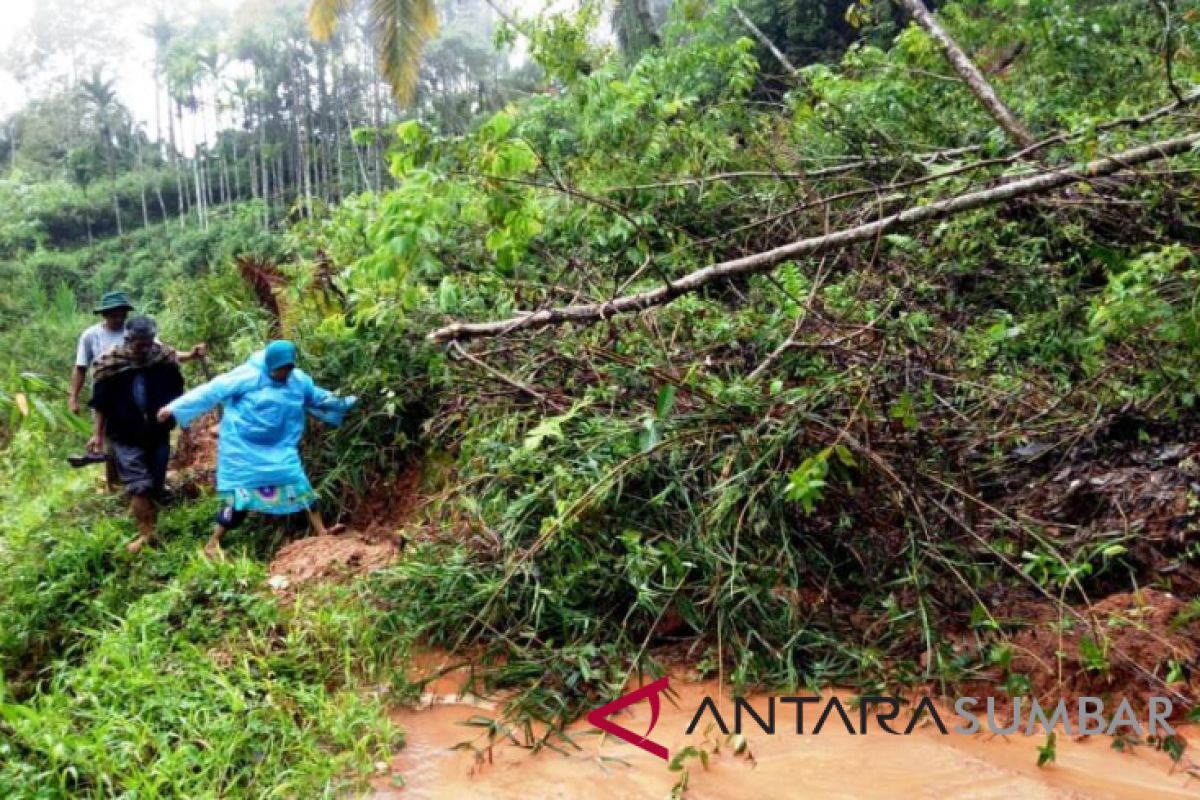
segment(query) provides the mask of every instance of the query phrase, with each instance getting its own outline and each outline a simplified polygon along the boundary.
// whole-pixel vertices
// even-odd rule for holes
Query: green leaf
[[[671,413],[674,406],[677,388],[672,384],[668,384],[659,391],[656,404],[656,415],[659,420],[665,420]]]

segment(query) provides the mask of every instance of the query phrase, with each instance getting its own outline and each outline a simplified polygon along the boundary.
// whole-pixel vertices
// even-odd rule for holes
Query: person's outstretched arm
[[[200,343],[186,351],[179,351],[177,355],[177,360],[181,363],[186,363],[191,361],[205,358],[207,354],[207,347],[205,343]]]
[[[253,387],[258,382],[259,371],[250,366],[243,366],[221,375],[191,390],[162,408],[158,414],[158,420],[163,423],[174,417],[182,427],[187,428],[195,418],[241,394]]]
[[[345,415],[357,401],[357,397],[351,396],[343,398],[317,385],[305,374],[308,381],[305,394],[305,408],[310,414],[326,423],[336,427],[342,423]]]

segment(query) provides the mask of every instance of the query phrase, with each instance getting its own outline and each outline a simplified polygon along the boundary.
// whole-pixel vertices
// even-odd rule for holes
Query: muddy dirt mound
[[[219,416],[213,410],[197,419],[189,429],[181,434],[171,460],[171,484],[177,486],[180,494],[190,499],[198,498],[206,488],[214,486],[216,470],[219,435]]]
[[[349,521],[351,527],[362,532],[370,538],[393,538],[406,523],[413,519],[426,499],[422,494],[423,464],[420,460],[413,460],[390,480],[377,481],[366,495],[353,498],[349,504],[352,509]]]
[[[1011,639],[1011,659],[991,676],[992,691],[984,691],[980,696],[994,695],[996,687],[1015,677],[1028,680],[1028,691],[1019,691],[1052,703],[1061,698],[1071,702],[1082,696],[1128,699],[1135,708],[1144,709],[1150,696],[1171,696],[1178,713],[1200,696],[1200,672],[1194,671],[1200,657],[1200,607],[1171,594],[1149,588],[1137,592],[1114,594],[1092,605],[1059,612],[1048,602],[1037,605],[1027,603],[1006,617],[1024,616],[1028,626]]]
[[[295,541],[281,548],[269,567],[270,585],[277,592],[285,594],[298,586],[316,581],[341,580],[352,576],[369,574],[382,568],[393,560],[399,550],[392,541],[385,539],[375,540],[358,533],[343,534],[312,537]]]

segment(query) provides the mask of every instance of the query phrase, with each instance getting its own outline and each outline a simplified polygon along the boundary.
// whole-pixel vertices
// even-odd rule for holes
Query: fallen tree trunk
[[[818,254],[874,239],[896,229],[951,216],[986,206],[1054,190],[1069,185],[1117,173],[1123,169],[1181,154],[1200,144],[1200,132],[1185,136],[1152,143],[1070,169],[1046,171],[994,187],[906,209],[875,221],[821,236],[799,240],[764,252],[731,260],[700,269],[652,290],[621,296],[610,301],[544,309],[504,320],[480,323],[455,323],[429,333],[427,337],[431,342],[445,342],[506,335],[518,331],[566,323],[591,324],[621,314],[636,312],[667,303],[682,295],[697,291],[720,280],[766,272],[784,261]]]
[[[1028,147],[1034,143],[1033,137],[1000,98],[986,78],[970,58],[937,21],[921,0],[896,0],[913,18],[919,25],[929,33],[944,51],[948,60],[971,91],[1015,143],[1021,147]]]

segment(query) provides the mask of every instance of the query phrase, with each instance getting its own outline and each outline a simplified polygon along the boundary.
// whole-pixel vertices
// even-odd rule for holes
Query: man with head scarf
[[[355,397],[342,398],[316,385],[311,377],[297,367],[296,345],[279,339],[251,356],[245,364],[198,387],[162,408],[157,414],[161,423],[176,419],[186,428],[199,416],[219,404],[224,408],[219,434],[217,488],[222,501],[212,536],[204,551],[211,557],[220,557],[222,537],[244,520],[249,511],[278,516],[305,511],[316,535],[328,533],[314,506],[317,496],[301,464],[299,447],[308,414],[334,426],[340,425],[346,412],[357,402]]]
[[[131,511],[137,523],[138,535],[126,548],[135,554],[154,540],[156,516],[155,500],[163,490],[170,453],[170,432],[174,425],[173,420],[159,421],[158,413],[160,409],[183,394],[184,382],[175,351],[157,341],[157,327],[149,317],[137,317],[126,322],[124,343],[107,351],[94,364],[94,387],[90,404],[94,411],[94,432],[88,446],[90,452],[100,452],[107,437],[116,471],[130,497]]]
[[[72,413],[80,413],[79,399],[87,378],[88,371],[93,368],[97,361],[110,350],[124,344],[126,323],[134,308],[124,292],[115,290],[105,293],[93,311],[102,318],[98,323],[87,328],[80,336],[78,341],[74,368],[71,376],[68,406]],[[110,447],[93,452],[98,457],[102,451],[107,454],[106,465],[106,481],[109,491],[114,491],[119,480]],[[204,359],[208,353],[205,343],[199,343],[189,350],[175,352],[179,363]]]
[[[123,291],[111,291],[104,294],[93,312],[101,317],[101,321],[83,331],[78,340],[75,362],[71,380],[68,404],[72,413],[80,413],[79,399],[85,383],[88,371],[100,357],[111,349],[124,343],[125,325],[134,308]],[[203,342],[185,351],[177,351],[177,357],[180,363],[206,358],[207,348]]]

